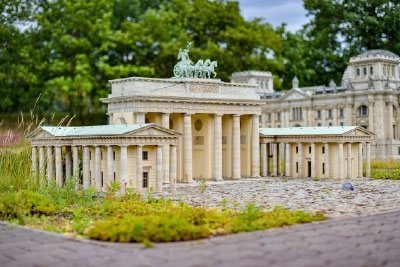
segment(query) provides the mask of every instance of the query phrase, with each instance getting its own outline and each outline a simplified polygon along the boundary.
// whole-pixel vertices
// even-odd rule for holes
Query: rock
[[[341,189],[347,191],[354,191],[354,189],[353,185],[349,182],[346,182],[342,184]]]

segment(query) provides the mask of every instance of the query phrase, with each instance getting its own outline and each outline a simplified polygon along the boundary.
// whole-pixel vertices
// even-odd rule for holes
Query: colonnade
[[[183,159],[181,163],[183,167],[183,180],[188,183],[193,182],[193,141],[192,118],[196,113],[183,113],[183,146],[182,151]],[[214,126],[213,151],[207,151],[212,154],[213,162],[213,179],[217,181],[223,180],[223,170],[222,172],[223,158],[222,152],[223,150],[222,137],[223,129],[222,125],[223,123],[222,118],[224,114],[217,113],[213,114],[214,119]],[[232,118],[232,155],[230,160],[232,161],[232,177],[228,178],[239,179],[242,177],[241,168],[241,128],[240,124],[241,114],[229,114]],[[259,137],[259,117],[256,113],[251,115],[251,128],[252,126],[251,137],[252,143],[249,144],[251,151],[251,177],[259,177],[260,175]],[[161,113],[161,126],[169,129],[169,119],[172,114],[168,113]],[[143,124],[146,120],[146,113],[141,112],[135,113],[136,117],[136,124]],[[168,153],[163,150],[163,156],[164,160],[167,160]],[[168,180],[168,176],[167,174],[163,176]]]
[[[77,187],[81,181],[81,185],[85,189],[95,185],[97,191],[102,191],[104,185],[113,181],[120,181],[122,193],[129,187],[135,187],[138,192],[143,191],[143,147],[148,145],[133,145],[136,149],[136,167],[134,184],[131,184],[129,177],[133,175],[128,173],[129,158],[134,158],[128,155],[128,145],[61,145],[32,145],[32,172],[35,177],[39,176],[42,179],[46,178],[49,183],[55,180],[58,186],[63,187],[67,178],[76,177],[78,182]],[[156,178],[155,191],[158,192],[162,191],[162,186],[165,181],[164,178],[167,170],[171,188],[171,192],[175,190],[177,169],[177,145],[161,144],[163,145],[156,145],[156,164],[155,168]],[[102,162],[103,147],[107,148],[106,158],[107,162],[106,167],[102,169]],[[119,164],[115,163],[116,158],[115,154],[117,146],[120,153]],[[163,159],[165,149],[168,149],[168,162]],[[91,164],[94,160],[94,169],[91,168]],[[116,170],[116,165],[119,165],[119,170]],[[94,159],[92,154],[91,151],[94,151]],[[116,173],[119,173],[119,177],[116,177]],[[80,160],[82,164],[80,169]]]
[[[307,141],[309,142],[263,142],[260,144],[261,160],[262,164],[261,171],[261,175],[265,177],[268,176],[305,177],[318,178],[346,178],[348,179],[355,178],[353,174],[356,173],[358,178],[363,177],[363,161],[365,158],[366,164],[366,177],[370,177],[370,157],[371,149],[370,142],[324,142],[320,143]],[[353,156],[352,146],[358,143],[357,155]],[[357,166],[353,166],[353,161],[356,157]],[[319,153],[316,148],[317,144],[319,148],[322,148]],[[308,169],[302,169],[306,162]],[[362,155],[365,147],[365,156]],[[306,147],[310,150],[307,153]],[[317,165],[317,161],[322,164]],[[347,163],[346,169],[345,162]]]

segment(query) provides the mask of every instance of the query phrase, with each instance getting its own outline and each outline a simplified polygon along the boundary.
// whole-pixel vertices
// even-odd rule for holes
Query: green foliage
[[[89,238],[106,241],[119,242],[143,242],[145,241],[162,242],[181,241],[197,239],[207,237],[210,235],[209,229],[203,225],[197,226],[178,216],[171,214],[172,215],[156,216],[149,216],[137,217],[130,215],[126,215],[122,218],[113,218],[102,221],[97,221],[92,228],[88,230],[87,235]]]
[[[22,217],[30,215],[49,215],[55,213],[57,209],[55,205],[47,198],[43,195],[39,193],[34,192],[27,190],[19,190],[18,192],[6,193],[2,193],[0,196],[0,216],[2,219],[6,218],[6,219]]]
[[[383,179],[400,180],[400,163],[397,161],[391,160],[383,161],[377,160],[373,160],[375,161],[371,161],[371,178],[379,179]]]
[[[327,218],[323,214],[317,213],[316,215],[312,215],[308,213],[300,211],[292,211],[285,209],[281,207],[275,207],[273,211],[267,212],[263,212],[259,210],[260,209],[253,204],[255,203],[250,203],[244,210],[240,212],[238,216],[234,217],[230,223],[227,227],[229,232],[235,233],[240,232],[254,231],[259,230],[288,225],[292,225],[298,223],[305,223],[318,220],[323,220]]]

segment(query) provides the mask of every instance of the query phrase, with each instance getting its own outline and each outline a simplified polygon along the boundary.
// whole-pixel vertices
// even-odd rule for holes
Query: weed
[[[328,194],[328,195],[331,194],[330,190],[325,188],[321,190],[322,192]]]

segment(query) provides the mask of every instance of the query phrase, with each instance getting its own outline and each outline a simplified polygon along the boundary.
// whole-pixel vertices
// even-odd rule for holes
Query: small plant
[[[227,206],[227,199],[224,197],[223,196],[221,203],[223,211],[224,210],[226,210]]]
[[[205,191],[207,186],[206,181],[207,180],[203,179],[201,181],[200,192],[202,195]]]
[[[111,181],[109,185],[108,183],[106,186],[106,193],[108,198],[111,199],[115,199],[115,198],[117,194],[120,190],[121,189],[121,185],[120,183],[115,181]]]
[[[322,192],[329,195],[330,194],[331,194],[330,190],[325,188],[321,190]]]
[[[313,182],[314,180],[316,182],[320,180],[317,178],[313,178]]]

